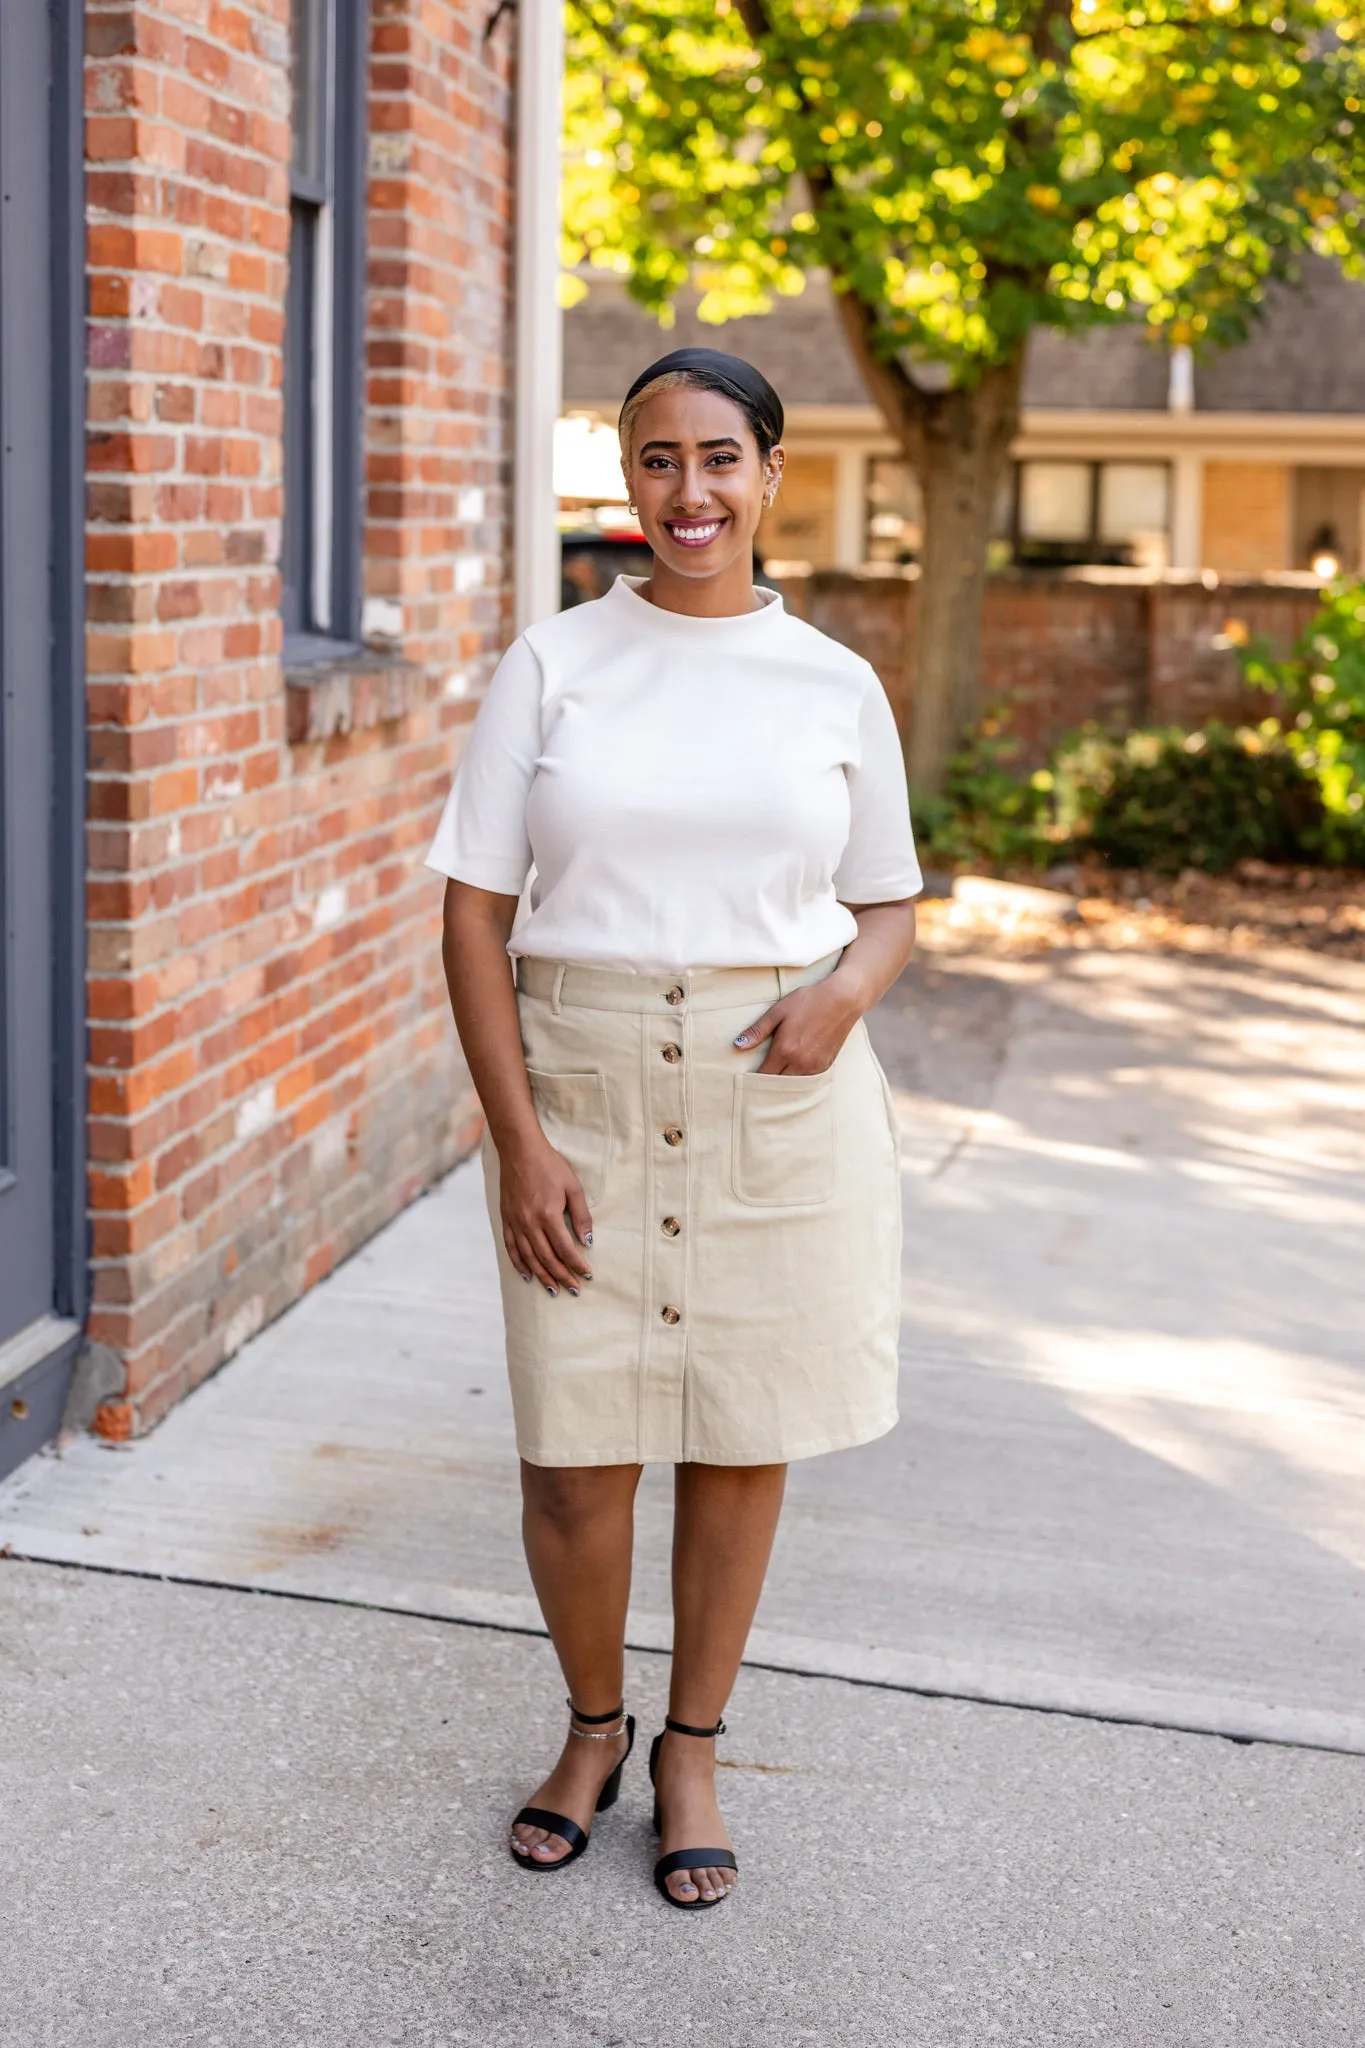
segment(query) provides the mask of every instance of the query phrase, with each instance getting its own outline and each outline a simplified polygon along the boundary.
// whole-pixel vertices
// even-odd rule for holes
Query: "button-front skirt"
[[[496,1151],[483,1147],[487,1194],[499,1258],[518,1449],[529,1463],[545,1466],[694,1461],[728,1466],[783,1462],[871,1440],[895,1425],[901,1229],[898,1146],[889,1091],[861,1022],[825,1075],[760,1075],[766,1046],[741,1054],[731,1041],[781,994],[833,971],[833,958],[806,970],[708,969],[668,977],[520,960],[517,1003],[532,1091],[545,1134],[579,1174],[593,1216],[592,1278],[577,1297],[521,1281],[501,1242]]]

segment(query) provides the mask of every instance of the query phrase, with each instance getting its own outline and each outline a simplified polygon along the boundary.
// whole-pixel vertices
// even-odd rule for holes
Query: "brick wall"
[[[483,44],[484,7],[372,0],[366,574],[375,649],[361,667],[285,681],[280,662],[281,349],[288,235],[289,0],[144,0],[118,5],[87,7],[89,322],[90,1120],[94,1303],[89,1332],[127,1361],[127,1387],[97,1418],[108,1435],[142,1430],[463,1151],[475,1108],[449,1031],[437,954],[440,885],[419,866],[479,686],[507,633],[508,102],[507,29]]]
[[[1244,686],[1226,630],[1230,620],[1283,650],[1297,637],[1320,604],[1316,587],[1226,578],[1211,589],[1198,580],[1143,580],[1119,571],[1055,574],[1008,572],[989,579],[983,624],[983,706],[1005,704],[1029,764],[1041,762],[1059,737],[1092,719],[1116,730],[1147,723],[1255,722],[1274,709],[1266,695]],[[783,583],[789,607],[861,654],[878,670],[903,730],[912,700],[916,603],[914,578],[825,571]]]
[[[511,16],[484,42],[489,6],[454,0],[370,0],[373,22],[370,111],[369,286],[366,587],[372,599],[402,607],[402,650],[435,670],[460,672],[456,687],[478,691],[511,630],[510,592],[506,578],[511,223],[509,51]],[[373,639],[390,638],[393,620],[375,619]]]

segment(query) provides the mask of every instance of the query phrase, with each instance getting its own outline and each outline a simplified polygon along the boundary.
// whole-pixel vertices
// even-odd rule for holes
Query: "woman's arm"
[[[561,1285],[575,1293],[591,1272],[580,1245],[591,1243],[591,1219],[582,1187],[569,1165],[547,1140],[536,1115],[522,1049],[514,982],[506,949],[519,899],[449,880],[445,891],[442,958],[457,1030],[500,1162],[502,1236],[510,1258],[526,1280],[535,1275],[553,1294]]]
[[[783,997],[734,1040],[741,1050],[772,1040],[760,1073],[815,1074],[830,1068],[857,1020],[881,998],[907,965],[913,951],[915,932],[915,906],[913,900],[849,907],[858,924],[858,936],[847,946],[837,969],[824,980]]]

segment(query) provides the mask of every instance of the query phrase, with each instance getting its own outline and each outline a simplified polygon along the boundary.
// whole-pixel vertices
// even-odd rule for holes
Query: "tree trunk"
[[[914,795],[937,795],[942,789],[947,762],[978,713],[982,616],[992,517],[1018,424],[1021,361],[989,369],[975,385],[926,396],[917,437],[905,454],[918,473],[923,500],[924,530],[917,600],[917,646],[911,715],[906,740],[907,775]]]
[[[982,613],[992,515],[1019,423],[1022,347],[1009,363],[988,369],[975,384],[935,393],[918,388],[900,362],[883,354],[877,346],[875,310],[850,289],[837,290],[835,302],[848,343],[873,398],[920,482],[925,516],[918,595],[917,658],[905,752],[909,784],[916,795],[937,795],[942,790],[946,765],[977,713]]]

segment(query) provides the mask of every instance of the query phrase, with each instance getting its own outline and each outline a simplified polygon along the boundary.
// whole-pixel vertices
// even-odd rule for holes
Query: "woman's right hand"
[[[576,1295],[592,1274],[582,1247],[592,1243],[592,1221],[582,1186],[571,1166],[543,1137],[510,1147],[499,1154],[501,1223],[507,1254],[524,1279],[538,1279],[552,1295],[564,1287]]]

